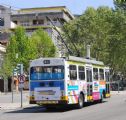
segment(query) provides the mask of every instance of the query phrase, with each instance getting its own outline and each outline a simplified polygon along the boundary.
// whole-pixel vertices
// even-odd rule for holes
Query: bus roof
[[[56,65],[59,64],[63,64],[63,62],[64,60],[69,61],[82,62],[83,63],[90,64],[99,65],[103,66],[105,64],[103,62],[95,60],[88,59],[79,57],[71,56],[67,57],[61,58],[40,58],[33,60],[31,60],[31,66],[33,66],[42,65],[44,60],[51,60],[51,63]],[[59,61],[57,64],[57,59]]]
[[[49,64],[52,65],[63,65],[64,63],[64,58],[40,58],[32,60],[31,59],[30,66],[43,66],[41,65],[48,66]]]
[[[70,55],[67,59],[71,61],[76,61],[85,63],[89,64],[102,65],[103,67],[104,63],[101,61],[93,60],[79,57],[71,56]]]

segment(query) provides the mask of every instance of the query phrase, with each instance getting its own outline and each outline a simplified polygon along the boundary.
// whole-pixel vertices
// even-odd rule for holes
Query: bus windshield
[[[64,79],[64,66],[34,66],[36,67],[31,67],[30,70],[30,80],[58,80],[56,79],[60,80],[58,79]]]

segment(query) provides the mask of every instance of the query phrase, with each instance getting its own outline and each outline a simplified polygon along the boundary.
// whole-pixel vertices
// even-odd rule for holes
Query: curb
[[[114,95],[121,94],[126,94],[126,91],[111,91],[110,94]]]

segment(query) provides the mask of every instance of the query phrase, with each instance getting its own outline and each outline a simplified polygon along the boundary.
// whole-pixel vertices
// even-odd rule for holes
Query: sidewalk
[[[113,91],[109,92],[112,94],[110,95],[114,95],[125,94],[126,96],[126,90],[124,91]]]
[[[0,90],[0,95],[3,95],[12,94],[12,92],[1,92]],[[29,94],[29,91],[26,90],[26,91],[23,90],[24,95],[25,94]],[[14,94],[20,94],[20,91],[16,92],[17,91],[13,91]]]
[[[0,110],[11,110],[20,109],[24,108],[34,106],[30,104],[29,103],[29,92],[27,91],[23,91],[23,96],[22,100],[23,98],[22,108],[21,107],[21,96],[20,92],[15,92],[14,90],[13,97],[13,104],[12,101],[12,92],[4,93],[0,93]]]
[[[9,110],[22,109],[28,107],[30,107],[29,103],[25,103],[27,102],[23,103],[22,108],[21,107],[21,103],[0,103],[0,110]]]

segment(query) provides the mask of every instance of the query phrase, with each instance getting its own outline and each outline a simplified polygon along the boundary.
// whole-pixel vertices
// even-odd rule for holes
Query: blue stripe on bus
[[[39,87],[60,87],[60,90],[64,90],[64,81],[42,81],[36,82],[38,81],[34,82],[30,82],[30,90],[33,91],[34,91],[34,88]]]
[[[68,90],[78,90],[78,86],[76,85],[72,86],[68,86]]]

